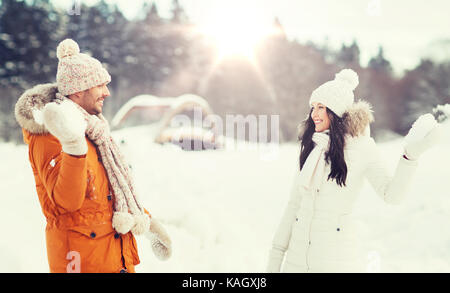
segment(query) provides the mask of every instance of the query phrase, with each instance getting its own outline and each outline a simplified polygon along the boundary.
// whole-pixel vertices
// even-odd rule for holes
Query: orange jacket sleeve
[[[62,152],[62,148],[58,140],[54,137],[50,135],[37,135],[32,140],[29,145],[30,158],[51,200],[57,205],[70,212],[80,209],[83,203],[87,186],[87,161],[86,156],[78,157],[72,156],[66,153]]]

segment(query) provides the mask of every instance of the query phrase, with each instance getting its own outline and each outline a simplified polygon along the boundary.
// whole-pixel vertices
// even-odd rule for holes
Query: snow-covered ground
[[[164,223],[172,239],[173,245],[173,257],[163,263],[154,257],[146,237],[137,237],[141,263],[137,268],[137,272],[263,272],[272,238],[288,199],[288,194],[297,157],[297,146],[293,144],[281,144],[278,157],[272,160],[263,160],[258,150],[227,150],[192,152],[181,151],[177,147],[156,145],[151,142],[148,127],[134,127],[113,133],[121,145],[132,168],[139,193],[147,209]],[[443,143],[422,155],[410,193],[401,206],[389,206],[378,197],[367,182],[354,210],[361,222],[361,230],[367,252],[368,270],[386,272],[450,272],[450,173],[447,168],[450,164],[450,122],[445,125],[446,136]],[[27,147],[10,144],[0,144],[0,149],[3,159],[0,169],[2,203],[0,207],[0,216],[2,235],[0,239],[0,272],[48,272],[45,242],[45,220],[41,212],[27,155]],[[401,139],[378,145],[385,155],[386,162],[393,171],[402,150]]]

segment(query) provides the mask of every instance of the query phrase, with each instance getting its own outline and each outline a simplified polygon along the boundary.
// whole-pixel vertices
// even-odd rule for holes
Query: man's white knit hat
[[[348,108],[353,104],[354,100],[354,94],[353,92],[359,83],[359,79],[357,73],[350,69],[344,69],[335,75],[335,79],[327,82],[318,87],[312,94],[309,103],[311,107],[313,102],[321,103],[334,112],[337,116],[341,117]]]
[[[57,72],[57,81],[58,91],[65,96],[92,88],[111,81],[111,77],[98,60],[85,54],[80,53],[79,45],[71,39],[66,39],[59,44],[57,48],[57,56],[59,60]]]

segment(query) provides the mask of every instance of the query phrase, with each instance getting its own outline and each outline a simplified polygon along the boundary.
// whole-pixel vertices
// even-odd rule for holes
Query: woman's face
[[[314,122],[315,126],[315,131],[318,132],[322,132],[330,128],[330,120],[327,113],[326,106],[320,103],[314,102],[312,104],[312,108],[311,117]]]

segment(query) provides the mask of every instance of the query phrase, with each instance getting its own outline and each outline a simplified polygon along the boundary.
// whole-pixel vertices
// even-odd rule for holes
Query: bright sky
[[[361,50],[361,61],[365,65],[370,57],[377,53],[379,44],[384,47],[386,57],[390,59],[397,71],[414,67],[419,61],[421,56],[427,53],[430,45],[433,41],[441,39],[450,39],[450,1],[446,0],[298,0],[179,0],[180,4],[184,7],[190,20],[194,23],[204,27],[217,26],[218,21],[222,21],[223,27],[232,26],[236,20],[235,16],[241,13],[247,16],[247,23],[255,28],[255,23],[262,27],[272,23],[275,17],[279,18],[289,38],[296,39],[300,41],[313,40],[317,42],[323,42],[327,37],[331,46],[340,46],[343,42],[350,44],[353,39],[357,40]],[[106,0],[111,3],[117,3],[119,7],[128,18],[132,18],[138,15],[145,0]],[[146,0],[149,2],[156,2],[161,17],[170,17],[170,10],[173,0]],[[70,0],[53,0],[53,2],[66,7],[70,4]],[[95,3],[97,0],[79,0],[87,4]]]

